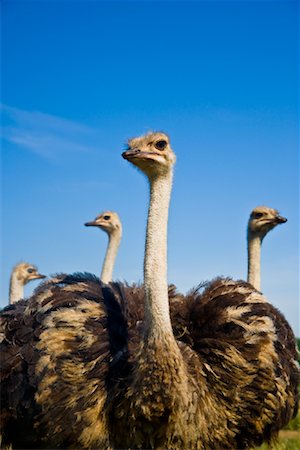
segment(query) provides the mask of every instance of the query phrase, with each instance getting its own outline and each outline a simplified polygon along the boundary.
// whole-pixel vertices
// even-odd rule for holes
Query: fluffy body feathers
[[[156,346],[153,346],[153,361],[144,360],[141,368],[140,352],[144,329],[144,294],[142,286],[128,286],[117,282],[105,287],[94,275],[76,274],[72,276],[60,275],[42,284],[29,301],[7,307],[1,314],[1,325],[5,336],[1,346],[2,355],[1,424],[4,444],[11,444],[16,448],[164,448],[176,449],[191,448],[203,449],[247,448],[272,438],[297,412],[297,393],[298,373],[294,336],[284,317],[247,283],[218,278],[207,286],[201,294],[196,290],[185,297],[176,294],[173,288],[169,289],[171,318],[178,351],[184,360],[184,373],[180,373],[180,366],[166,360],[168,377],[161,379],[155,368]],[[142,399],[139,393],[142,373],[144,378],[145,390]],[[183,422],[179,428],[177,420],[178,411],[182,411]],[[187,391],[183,397],[182,378],[186,378]]]

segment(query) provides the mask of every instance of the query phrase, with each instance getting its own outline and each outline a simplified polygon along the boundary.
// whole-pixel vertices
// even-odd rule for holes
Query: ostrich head
[[[25,262],[23,262],[18,264],[14,267],[13,272],[18,280],[19,281],[24,285],[28,283],[30,281],[35,279],[39,279],[46,278],[46,276],[39,273],[36,266],[33,265]]]
[[[286,218],[279,215],[279,212],[275,209],[264,206],[258,206],[252,210],[249,220],[248,225],[248,235],[253,236],[257,236],[263,239],[267,233],[279,224],[287,222]]]
[[[143,136],[130,139],[128,142],[128,148],[122,154],[123,158],[129,161],[141,170],[150,179],[156,176],[166,174],[174,164],[176,159],[175,155],[170,147],[169,138],[165,133],[159,132],[150,132]]]
[[[85,226],[91,226],[98,227],[104,231],[109,235],[111,235],[115,233],[119,233],[122,231],[122,227],[120,219],[117,213],[112,211],[105,211],[96,217],[94,221],[92,221],[85,223]]]

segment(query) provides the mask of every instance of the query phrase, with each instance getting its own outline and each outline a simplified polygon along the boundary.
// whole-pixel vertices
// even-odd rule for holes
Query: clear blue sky
[[[88,271],[99,274],[107,242],[107,236],[99,230],[86,228],[82,225],[105,209],[117,210],[123,222],[124,236],[116,264],[115,279],[142,280],[142,271],[148,190],[146,180],[120,157],[127,138],[152,130],[163,130],[169,134],[177,158],[169,228],[169,281],[174,283],[184,292],[201,281],[219,275],[246,278],[246,224],[251,208],[263,204],[277,208],[289,221],[272,231],[263,242],[262,267],[262,291],[285,314],[299,336],[298,233],[298,211],[299,53],[299,3],[293,0],[160,2],[156,1],[26,1],[2,0],[2,191],[3,205],[2,222],[1,307],[7,303],[10,270],[17,261],[24,260],[37,264],[42,273]],[[38,283],[33,282],[25,287],[27,296]]]

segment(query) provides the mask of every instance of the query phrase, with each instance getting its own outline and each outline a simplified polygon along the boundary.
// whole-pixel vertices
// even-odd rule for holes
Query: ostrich
[[[241,448],[258,444],[265,439],[269,440],[297,409],[297,382],[299,374],[296,362],[295,339],[283,316],[268,303],[264,297],[245,282],[235,282],[229,279],[216,279],[208,285],[201,296],[195,295],[187,325],[192,343],[188,345],[182,340],[175,340],[169,313],[166,264],[167,246],[167,218],[175,157],[166,135],[159,133],[129,140],[129,149],[122,155],[146,175],[150,184],[150,195],[144,268],[145,298],[145,317],[142,338],[131,367],[129,382],[120,384],[116,401],[112,402],[114,415],[120,420],[111,422],[116,447],[130,446],[157,448]],[[275,346],[275,341],[280,337],[282,323],[290,331]],[[116,424],[127,431],[123,435],[117,432]],[[290,352],[287,358],[283,350],[285,346]],[[126,429],[126,420],[132,418]]]
[[[97,227],[105,231],[108,235],[109,241],[104,261],[100,278],[103,283],[108,283],[112,281],[113,270],[117,253],[120,243],[122,236],[122,225],[119,217],[117,213],[110,211],[106,211],[97,216],[94,221],[92,221],[85,223],[85,226],[92,226]]]
[[[17,448],[67,448],[90,449],[96,448],[199,449],[249,448],[273,437],[297,410],[297,386],[299,378],[293,334],[283,316],[252,286],[245,282],[218,278],[209,283],[202,292],[194,291],[182,302],[175,302],[176,308],[183,305],[184,311],[169,310],[167,276],[167,221],[175,156],[171,148],[168,136],[163,133],[149,133],[144,136],[130,140],[123,157],[145,173],[150,183],[150,193],[144,266],[144,296],[141,290],[119,283],[103,284],[94,276],[87,274],[61,275],[39,286],[20,314],[18,308],[2,311],[1,318],[5,339],[2,348],[2,430],[4,443]],[[186,331],[178,336],[176,319],[179,315]]]
[[[279,224],[287,222],[287,219],[279,215],[277,210],[264,206],[258,206],[252,210],[248,223],[247,233],[248,249],[248,282],[254,286],[258,290],[260,290],[260,280],[261,276],[260,265],[261,245],[263,240],[267,233]]]
[[[106,231],[109,237],[109,242],[101,273],[100,280],[104,283],[110,283],[112,280],[113,271],[116,257],[122,236],[122,225],[119,217],[116,212],[106,211],[97,216],[94,221],[86,222],[84,226],[94,226]],[[141,298],[144,294],[143,286],[139,284],[133,284],[132,286],[126,285],[126,289],[130,292],[129,297],[132,298],[138,297],[137,305],[141,303]],[[182,301],[183,298],[182,294],[178,293],[175,284],[169,284],[168,289],[169,301]],[[139,309],[139,319],[143,317],[142,309]]]
[[[38,272],[37,267],[31,264],[24,262],[22,262],[15,265],[12,271],[10,279],[9,296],[9,305],[17,302],[24,297],[24,287],[29,281],[37,279],[42,279],[46,277]]]

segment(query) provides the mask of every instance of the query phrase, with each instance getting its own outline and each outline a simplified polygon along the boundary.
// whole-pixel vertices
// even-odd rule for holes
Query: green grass
[[[300,431],[300,412],[298,412],[297,416],[289,422],[289,424],[283,429],[290,430]]]
[[[278,443],[270,447],[266,444],[264,444],[260,447],[254,450],[300,450],[300,439],[298,438],[286,438],[288,439],[283,438],[285,439],[280,439]]]

